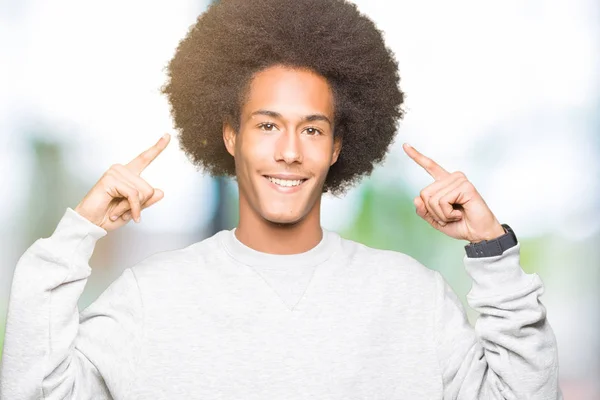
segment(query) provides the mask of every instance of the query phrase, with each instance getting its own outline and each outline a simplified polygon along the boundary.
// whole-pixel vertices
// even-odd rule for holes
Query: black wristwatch
[[[504,251],[518,244],[518,241],[515,234],[508,224],[501,224],[505,231],[505,234],[494,239],[490,240],[485,240],[475,243],[470,243],[464,246],[468,257],[473,258],[488,257],[502,255]]]

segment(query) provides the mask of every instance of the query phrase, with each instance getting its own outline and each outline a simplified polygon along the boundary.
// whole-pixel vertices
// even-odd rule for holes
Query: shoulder
[[[343,239],[342,245],[345,258],[341,271],[337,276],[347,280],[353,285],[358,285],[362,297],[370,299],[369,303],[382,304],[383,308],[400,312],[416,321],[421,321],[421,317],[427,320],[435,308],[435,301],[439,288],[440,273],[428,267],[405,252],[375,248],[355,241]]]
[[[140,261],[130,268],[138,281],[143,281],[146,283],[156,281],[163,285],[167,284],[171,280],[192,279],[202,266],[210,263],[210,259],[215,257],[220,247],[219,236],[223,232],[219,232],[211,236],[202,240],[181,248],[157,252],[150,255]]]
[[[413,257],[401,251],[390,250],[374,248],[362,243],[347,239],[342,239],[342,244],[343,252],[350,257],[349,262],[364,271],[373,274],[395,281],[409,282],[412,284],[430,286],[435,284],[437,278],[438,272],[429,268]]]

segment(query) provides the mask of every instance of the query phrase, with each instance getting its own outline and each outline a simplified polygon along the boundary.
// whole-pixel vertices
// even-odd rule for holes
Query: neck
[[[295,223],[289,224],[279,224],[266,220],[251,209],[247,203],[240,197],[240,214],[239,223],[235,231],[235,235],[238,240],[245,245],[257,251],[265,253],[285,255],[302,253],[308,251],[316,246],[321,241],[323,233],[320,223],[320,197],[311,211],[301,220]]]

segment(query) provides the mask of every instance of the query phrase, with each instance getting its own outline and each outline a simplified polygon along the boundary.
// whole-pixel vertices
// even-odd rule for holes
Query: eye
[[[321,130],[311,127],[310,127],[306,129],[306,130],[310,137],[311,136],[317,135],[321,135],[323,134]]]
[[[266,131],[272,131],[275,126],[273,123],[261,123],[263,124],[259,124],[258,127]]]

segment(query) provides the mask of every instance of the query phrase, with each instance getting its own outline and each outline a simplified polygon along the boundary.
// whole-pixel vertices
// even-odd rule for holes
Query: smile
[[[302,185],[307,179],[294,179],[296,180],[275,178],[268,176],[263,176],[270,182],[270,186],[276,189],[281,192],[288,193],[294,192],[300,189]]]
[[[276,184],[285,187],[299,186],[304,180],[292,180],[280,179],[269,177],[266,178],[270,180],[270,181]]]

